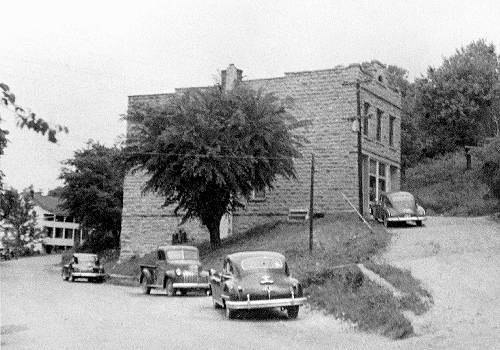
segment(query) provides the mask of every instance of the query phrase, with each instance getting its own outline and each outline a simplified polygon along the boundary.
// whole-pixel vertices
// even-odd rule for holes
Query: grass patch
[[[472,216],[489,215],[499,210],[497,201],[488,194],[488,186],[479,180],[481,172],[482,161],[476,156],[472,156],[472,166],[471,170],[465,170],[466,164],[464,153],[457,152],[446,154],[437,158],[425,160],[414,167],[406,170],[406,176],[402,183],[402,188],[414,194],[419,201],[429,214],[438,214],[456,216]]]
[[[366,267],[379,275],[390,283],[396,288],[406,295],[399,300],[400,304],[399,306],[403,310],[409,310],[418,315],[425,313],[429,309],[433,302],[432,295],[426,290],[422,286],[420,281],[414,278],[409,270],[401,269],[395,267],[387,264],[382,264],[366,263]]]

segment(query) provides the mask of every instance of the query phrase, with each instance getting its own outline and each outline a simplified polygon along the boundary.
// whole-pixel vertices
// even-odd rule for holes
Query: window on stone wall
[[[389,124],[389,145],[392,146],[394,145],[394,125],[395,117],[391,116],[390,115]]]
[[[364,106],[363,123],[363,134],[367,136],[369,135],[369,125],[368,121],[369,117],[369,111],[370,105],[368,102],[364,102]]]
[[[256,201],[264,201],[266,198],[266,193],[264,189],[262,190],[255,189],[252,191],[251,200]]]
[[[376,139],[377,141],[381,141],[381,130],[382,116],[383,112],[379,109],[377,109],[377,124],[376,135]]]

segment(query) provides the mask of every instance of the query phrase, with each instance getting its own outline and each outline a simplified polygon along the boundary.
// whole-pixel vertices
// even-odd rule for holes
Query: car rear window
[[[198,260],[198,252],[194,250],[183,250],[179,249],[177,250],[173,250],[167,251],[167,256],[168,260]]]
[[[405,208],[410,209],[414,207],[415,203],[414,196],[408,193],[399,193],[397,194],[392,194],[389,198],[390,201],[393,207],[401,209]]]
[[[268,257],[253,257],[251,258],[247,258],[241,261],[241,267],[244,271],[255,270],[266,269],[264,270],[273,269],[283,269],[284,265],[282,260],[278,258]]]

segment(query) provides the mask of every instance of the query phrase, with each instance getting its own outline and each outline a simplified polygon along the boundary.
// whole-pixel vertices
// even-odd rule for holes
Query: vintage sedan
[[[253,251],[251,252],[242,252],[231,254],[225,257],[222,272],[210,271],[210,284],[214,306],[225,308],[227,318],[234,318],[237,310],[252,309],[279,308],[286,311],[288,317],[292,319],[297,318],[300,306],[304,304],[305,300],[301,286],[298,280],[292,278],[284,256],[279,253],[267,251]]]
[[[101,265],[97,255],[96,254],[80,253],[74,253],[71,258],[70,262],[62,267],[62,271],[61,273],[63,280],[67,280],[74,281],[79,278],[84,278],[91,282],[100,282],[104,281],[106,275],[105,274],[104,267]]]
[[[199,259],[199,253],[197,247],[182,245],[167,245],[158,247],[156,254],[156,264],[152,265],[148,265],[144,264],[140,265],[141,273],[139,280],[144,294],[150,294],[151,289],[161,289],[165,290],[167,295],[170,296],[176,295],[179,291],[183,296],[189,291],[202,291],[208,294],[210,290],[209,281],[209,272],[202,269],[202,265]]]
[[[395,222],[415,222],[417,226],[421,226],[423,221],[426,219],[425,214],[425,209],[418,205],[413,195],[410,192],[396,191],[395,192],[383,193],[380,195],[379,200],[371,206],[371,212],[375,220],[382,221],[386,227]]]

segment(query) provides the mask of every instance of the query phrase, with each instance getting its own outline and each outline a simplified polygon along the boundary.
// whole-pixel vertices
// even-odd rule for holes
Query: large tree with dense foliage
[[[0,195],[0,228],[14,239],[10,241],[15,246],[21,246],[37,237],[41,234],[41,230],[36,227],[36,214],[33,209],[34,205],[33,200],[34,193],[31,187],[19,192],[12,188],[4,190]]]
[[[127,165],[135,170],[143,170],[149,177],[143,190],[157,193],[165,198],[165,205],[175,205],[175,213],[183,215],[183,222],[191,218],[197,218],[209,229],[211,246],[220,246],[219,224],[224,214],[243,206],[243,199],[249,199],[253,190],[271,189],[277,177],[295,178],[294,159],[300,156],[297,148],[303,139],[291,133],[291,129],[301,126],[274,95],[241,87],[228,92],[217,86],[209,89],[189,92],[181,96],[173,97],[167,105],[162,107],[136,106],[130,109],[126,118],[133,127],[125,150]]]
[[[91,234],[89,238],[95,245],[91,249],[109,248],[113,245],[118,246],[121,228],[121,216],[123,201],[123,181],[125,172],[122,164],[122,150],[118,147],[108,147],[90,140],[87,147],[74,153],[74,157],[65,161],[60,177],[64,182],[63,188],[57,191],[62,199],[64,209],[68,210],[70,215],[75,217],[85,230],[90,230]],[[110,237],[112,242],[106,242],[106,237]],[[108,246],[99,247],[100,243]]]
[[[491,136],[497,132],[490,126],[498,121],[498,110],[495,111],[500,95],[499,75],[500,61],[493,44],[488,44],[483,40],[478,40],[457,51],[453,56],[446,58],[441,66],[437,69],[429,68],[426,77],[417,80],[415,89],[416,95],[415,111],[419,116],[419,126],[425,133],[425,152],[430,156],[455,150],[466,145],[473,145],[486,136]]]

